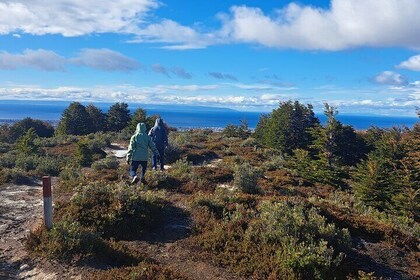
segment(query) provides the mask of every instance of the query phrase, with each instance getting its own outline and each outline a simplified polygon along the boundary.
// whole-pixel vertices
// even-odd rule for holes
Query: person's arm
[[[164,147],[166,148],[168,145],[168,133],[166,127],[165,127],[163,131],[164,131]]]
[[[148,145],[149,147],[152,151],[155,156],[159,156],[159,153],[151,137],[149,137],[149,141]]]
[[[132,158],[136,145],[136,137],[134,136],[132,136],[130,140],[130,141],[127,154],[126,159],[127,163],[129,164]]]

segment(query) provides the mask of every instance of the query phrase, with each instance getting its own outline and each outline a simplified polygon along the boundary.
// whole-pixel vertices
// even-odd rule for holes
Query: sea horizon
[[[207,128],[220,129],[225,127],[229,124],[239,125],[241,120],[245,119],[251,129],[255,128],[261,115],[270,113],[272,111],[242,111],[229,108],[175,104],[166,105],[158,104],[144,104],[127,102],[132,113],[139,108],[145,109],[149,115],[160,115],[170,126],[181,129],[196,128]],[[59,120],[62,113],[72,101],[46,100],[0,100],[0,124],[13,123],[22,119],[29,117],[46,121],[56,124]],[[383,128],[389,128],[395,126],[402,126],[411,127],[419,121],[418,117],[385,115],[338,113],[337,118],[345,125],[350,125],[359,130],[363,130],[373,126],[377,126]],[[105,112],[116,102],[90,102],[81,101],[83,105],[93,104]],[[315,112],[315,114],[323,123],[326,119],[322,112]]]

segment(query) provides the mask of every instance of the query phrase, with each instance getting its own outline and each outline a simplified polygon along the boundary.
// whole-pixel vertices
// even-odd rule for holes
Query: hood
[[[137,135],[141,133],[145,133],[146,131],[146,124],[144,123],[138,123],[136,127],[135,135]]]
[[[159,118],[157,118],[155,122],[154,128],[155,127],[163,127],[163,119]]]

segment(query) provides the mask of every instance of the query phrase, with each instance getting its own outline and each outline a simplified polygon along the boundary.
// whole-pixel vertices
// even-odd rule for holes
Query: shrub
[[[191,163],[187,161],[187,160],[185,157],[184,159],[176,161],[172,166],[171,170],[171,174],[175,177],[181,179],[185,179],[189,177],[191,169]]]
[[[276,170],[281,168],[285,166],[286,164],[286,162],[284,158],[280,155],[272,155],[267,161],[263,163],[261,167],[263,170],[270,171]]]
[[[16,155],[13,153],[9,152],[0,156],[0,167],[3,168],[12,168],[16,166]]]
[[[77,258],[88,259],[93,259],[102,263],[108,266],[114,267],[124,265],[132,266],[137,264],[144,259],[136,252],[131,251],[129,248],[117,242],[104,240],[98,233],[93,232],[76,221],[70,220],[62,220],[55,223],[52,229],[47,231],[44,226],[30,232],[27,241],[27,248],[37,254],[53,259],[60,259],[65,260]]]
[[[75,166],[70,165],[68,166],[67,166],[63,169],[62,169],[60,173],[60,177],[62,180],[71,181],[78,181],[82,176],[82,174],[80,170],[80,166],[75,165]]]
[[[160,196],[149,192],[143,192],[139,189],[117,184],[103,185],[96,183],[77,187],[75,195],[72,198],[69,206],[62,211],[67,213],[73,219],[79,222],[82,226],[92,228],[93,231],[103,233],[103,237],[113,237],[119,239],[128,239],[137,238],[145,231],[159,224],[164,203]]]
[[[249,164],[250,163],[245,162],[245,163],[235,165],[234,172],[234,186],[235,186],[240,190],[245,193],[258,193],[258,187],[257,182],[260,176],[261,176],[261,172]]]
[[[261,147],[261,146],[258,141],[254,138],[251,137],[246,139],[239,145],[242,147]]]
[[[0,170],[0,184],[8,183],[12,183],[20,185],[21,184],[28,184],[32,183],[31,179],[29,178],[23,170],[17,168],[7,169],[6,168]]]
[[[264,279],[332,279],[336,274],[335,270],[344,257],[343,251],[350,247],[350,235],[346,229],[338,229],[332,224],[327,223],[325,217],[321,216],[316,208],[307,208],[302,204],[292,204],[288,202],[273,202],[265,201],[258,207],[259,213],[255,213],[251,208],[247,208],[247,203],[237,204],[232,211],[230,204],[225,204],[223,220],[215,220],[207,217],[207,222],[203,220],[206,229],[198,238],[199,243],[204,249],[209,251],[222,263],[228,266],[236,272],[249,278]],[[209,209],[219,209],[218,204],[207,200],[200,200],[201,204]]]
[[[116,158],[117,157],[111,156],[104,159],[99,160],[94,162],[91,167],[96,170],[111,169],[117,169],[119,165],[119,163]]]
[[[20,155],[22,156],[17,157],[16,162],[16,167],[21,169],[25,171],[28,171],[35,170],[37,166],[39,161],[39,157],[37,156],[24,156]]]
[[[62,161],[60,159],[52,157],[41,157],[43,158],[38,158],[38,163],[36,169],[36,173],[39,175],[43,175],[58,176],[60,173],[61,169],[63,165]]]

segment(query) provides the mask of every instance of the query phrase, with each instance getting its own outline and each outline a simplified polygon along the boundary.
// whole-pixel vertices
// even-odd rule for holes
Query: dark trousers
[[[141,166],[142,170],[141,171],[141,175],[140,179],[144,179],[147,167],[147,161],[132,161],[131,163],[129,172],[131,177],[132,177],[136,176],[136,172],[137,172],[139,166]]]
[[[160,168],[162,171],[164,168],[164,147],[157,147],[157,149],[159,154],[160,160],[159,158]],[[157,168],[157,157],[158,156],[154,155],[152,157],[152,166],[153,168]]]

